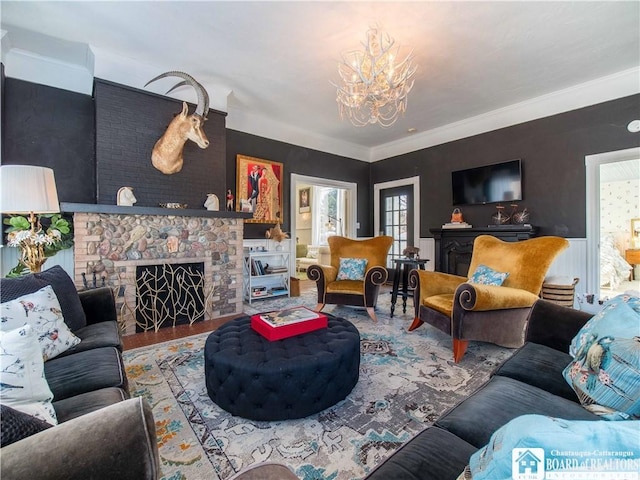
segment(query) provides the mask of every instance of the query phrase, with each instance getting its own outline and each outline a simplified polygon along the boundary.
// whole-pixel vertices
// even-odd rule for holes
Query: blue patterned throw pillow
[[[509,273],[498,272],[485,265],[479,265],[469,279],[469,283],[475,284],[479,284],[501,286],[509,275]]]
[[[591,340],[593,335],[601,337],[605,335],[609,335],[615,337],[620,337],[631,338],[635,336],[640,336],[640,297],[633,295],[623,294],[615,297],[605,302],[601,310],[588,321],[580,330],[573,339],[570,346],[569,354],[575,358],[578,352],[587,342]]]
[[[367,263],[367,259],[359,258],[340,258],[340,263],[337,276],[337,280],[363,280]]]
[[[583,406],[587,409],[609,420],[640,419],[640,341],[640,298],[632,295],[619,295],[605,303],[603,309],[583,326],[571,343],[570,354],[575,358],[563,371],[564,378],[574,390]]]

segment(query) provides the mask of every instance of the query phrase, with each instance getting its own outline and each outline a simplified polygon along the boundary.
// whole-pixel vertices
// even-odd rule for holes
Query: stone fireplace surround
[[[95,274],[101,286],[103,276],[105,284],[114,290],[119,322],[124,336],[136,333],[135,313],[136,297],[136,267],[141,265],[176,264],[203,262],[205,271],[205,320],[242,313],[242,278],[243,218],[250,218],[250,214],[221,211],[216,212],[191,209],[170,209],[146,207],[126,207],[107,205],[61,203],[61,211],[73,213],[74,233],[74,281],[78,289],[85,289],[82,273],[90,280]]]

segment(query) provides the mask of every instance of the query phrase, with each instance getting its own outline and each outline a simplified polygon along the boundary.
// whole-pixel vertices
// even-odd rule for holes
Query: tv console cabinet
[[[529,225],[510,225],[504,226],[469,228],[440,228],[430,229],[435,241],[435,271],[463,276],[467,276],[473,249],[473,242],[478,235],[492,235],[504,241],[520,241],[535,237],[537,233],[537,228]]]

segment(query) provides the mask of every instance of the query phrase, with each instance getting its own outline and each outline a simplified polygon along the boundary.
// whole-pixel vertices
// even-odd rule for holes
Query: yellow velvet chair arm
[[[421,270],[413,270],[417,275],[419,283],[419,293],[422,300],[435,295],[448,294],[453,294],[459,285],[467,281],[466,277],[443,273]]]
[[[332,266],[328,265],[318,265],[322,270],[324,274],[325,282],[328,283],[335,281],[337,277],[338,269]]]
[[[456,290],[454,301],[459,303],[465,310],[474,311],[483,311],[531,307],[539,297],[525,290],[515,288],[500,286],[479,284],[463,283]]]

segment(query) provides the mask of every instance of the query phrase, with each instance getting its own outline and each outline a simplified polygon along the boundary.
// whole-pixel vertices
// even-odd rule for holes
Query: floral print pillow
[[[52,287],[49,285],[33,293],[19,297],[14,300],[0,304],[0,330],[7,331],[26,325],[30,325],[36,333],[44,360],[46,361],[59,355],[79,343],[80,339],[73,334],[65,323],[58,299]]]
[[[337,276],[337,280],[363,280],[367,263],[367,259],[359,258],[340,258],[340,263]]]
[[[469,279],[469,283],[478,284],[501,286],[509,275],[509,273],[498,272],[485,265],[479,265],[472,275]]]
[[[49,387],[44,374],[44,363],[38,341],[38,336],[29,324],[9,331],[0,331],[0,348],[2,352],[2,362],[0,372],[0,381],[2,385],[2,403],[29,415],[36,417],[52,425],[57,425],[56,414],[51,402],[54,397]]]

